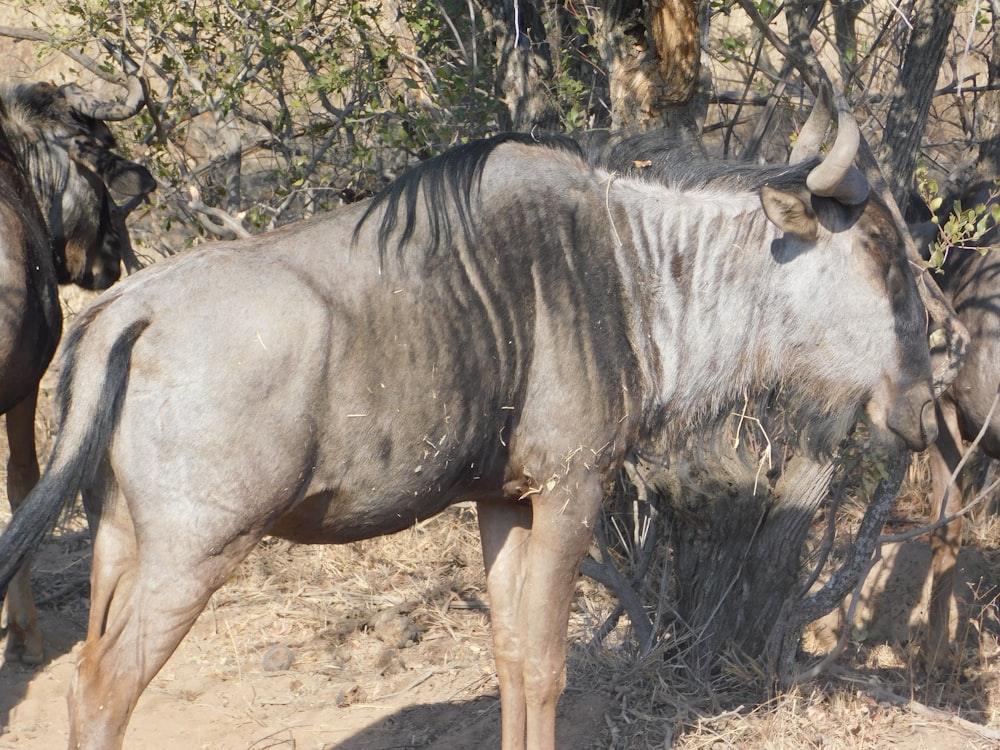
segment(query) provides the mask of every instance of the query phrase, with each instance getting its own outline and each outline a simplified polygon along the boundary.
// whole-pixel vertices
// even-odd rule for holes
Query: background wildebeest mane
[[[568,137],[544,133],[503,133],[491,138],[475,140],[459,146],[420,164],[402,175],[386,189],[374,197],[355,229],[354,241],[363,225],[381,208],[385,207],[378,230],[378,245],[381,267],[385,266],[385,255],[394,234],[399,233],[396,243],[398,261],[402,262],[402,252],[413,237],[422,198],[430,232],[423,252],[428,256],[433,255],[440,246],[450,244],[453,238],[455,212],[466,240],[472,235],[473,199],[487,159],[499,146],[511,142],[565,151],[583,156],[580,146]]]

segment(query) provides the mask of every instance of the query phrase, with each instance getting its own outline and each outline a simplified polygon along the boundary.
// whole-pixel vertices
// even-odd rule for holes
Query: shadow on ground
[[[500,746],[500,703],[497,697],[482,697],[470,701],[409,706],[396,712],[345,741],[327,746],[324,750],[407,750],[414,748],[437,750],[498,750]],[[605,723],[604,716],[612,703],[608,694],[567,691],[560,701],[557,717],[558,746],[583,750],[596,747]]]
[[[41,665],[25,665],[17,662],[0,666],[0,729],[9,727],[12,710],[25,698],[29,684],[55,661],[69,652],[84,638],[86,631],[87,603],[89,596],[90,546],[89,531],[81,530],[61,534],[56,542],[45,544],[33,562],[32,589],[37,605],[40,626],[42,630],[45,660]],[[5,644],[5,638],[0,638],[0,650]]]

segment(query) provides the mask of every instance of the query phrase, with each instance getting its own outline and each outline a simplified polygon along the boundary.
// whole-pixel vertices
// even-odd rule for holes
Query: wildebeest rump
[[[104,120],[131,117],[142,104],[140,82],[135,78],[129,85],[129,99],[120,103],[97,101],[75,86],[40,83],[0,87],[0,170],[5,189],[0,194],[0,277],[3,281],[0,327],[0,413],[5,413],[9,451],[7,491],[11,508],[16,508],[40,476],[33,433],[38,384],[57,346],[63,328],[56,283],[72,281],[89,289],[104,289],[119,278],[122,261],[134,258],[124,223],[124,213],[108,194],[108,186],[132,196],[146,195],[156,184],[146,169],[113,153],[114,140]],[[7,631],[6,658],[38,663],[42,658],[42,645],[26,572],[15,581],[6,602],[5,618]]]
[[[791,167],[761,168],[743,182],[722,175],[685,190],[592,167],[569,140],[509,135],[462,146],[411,171],[381,197],[244,241],[210,245],[173,257],[124,280],[79,316],[67,338],[59,390],[60,430],[45,475],[0,541],[0,582],[55,522],[62,506],[79,487],[95,534],[90,619],[70,697],[72,747],[118,748],[139,694],[170,655],[214,592],[266,534],[312,543],[345,542],[403,529],[461,499],[477,499],[501,695],[503,748],[553,748],[555,707],[564,680],[566,626],[577,573],[607,489],[633,446],[663,429],[691,429],[744,390],[781,381],[812,396],[818,414],[868,410],[876,432],[920,450],[935,433],[923,312],[896,228],[875,198],[853,206],[806,190],[816,159]]]
[[[964,441],[972,442],[982,432],[978,447],[989,457],[1000,460],[1000,406],[993,408],[1000,391],[1000,248],[1000,227],[991,221],[988,231],[974,243],[974,248],[952,248],[936,280],[969,334],[970,340],[967,356],[954,381],[938,400],[939,435],[929,451],[933,499],[942,518],[952,516],[963,508],[965,500],[961,481],[949,484],[965,452]],[[959,519],[936,530],[932,537],[932,585],[926,643],[927,658],[933,664],[940,663],[948,652],[951,630],[950,621],[956,574],[957,557],[961,542],[962,521]],[[958,200],[963,209],[995,205],[999,188],[991,181],[969,187]],[[951,211],[953,201],[948,201],[946,211]],[[994,246],[984,254],[978,251]]]

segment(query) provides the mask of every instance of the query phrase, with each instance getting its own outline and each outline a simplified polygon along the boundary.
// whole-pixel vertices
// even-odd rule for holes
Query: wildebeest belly
[[[339,419],[332,417],[324,425],[332,434],[318,438],[326,446],[301,497],[280,516],[266,533],[304,543],[340,543],[400,531],[439,512],[452,503],[486,494],[499,494],[507,455],[500,427],[505,412],[498,409],[492,418],[452,398],[444,403],[412,393],[392,410],[383,405],[368,403],[365,411],[344,414],[342,408],[333,407],[330,411],[341,412]]]
[[[355,487],[326,490],[306,497],[283,516],[268,530],[268,534],[299,543],[344,543],[398,532],[438,513],[454,503],[487,495],[496,495],[499,491],[499,483],[495,477],[471,479],[465,476],[461,481],[414,482],[406,488]]]

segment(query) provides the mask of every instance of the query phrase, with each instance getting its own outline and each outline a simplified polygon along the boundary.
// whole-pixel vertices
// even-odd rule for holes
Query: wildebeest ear
[[[785,233],[790,234],[804,241],[811,242],[817,238],[819,222],[815,214],[809,204],[796,194],[766,186],[761,189],[760,198],[765,213],[769,220]]]
[[[104,177],[109,188],[121,194],[129,196],[145,196],[156,188],[157,184],[150,172],[143,166],[116,156],[118,161],[116,170],[110,171],[105,171]]]
[[[106,187],[126,196],[144,196],[153,191],[157,185],[151,173],[143,166],[128,160],[114,153],[86,136],[80,136],[73,139],[69,148],[71,157],[78,163],[86,167],[98,175]]]

